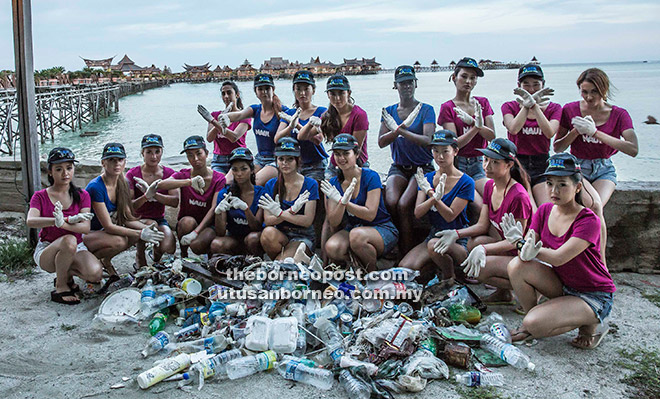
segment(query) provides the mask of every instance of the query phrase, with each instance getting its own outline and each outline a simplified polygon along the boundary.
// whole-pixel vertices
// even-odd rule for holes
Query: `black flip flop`
[[[80,293],[81,291],[80,287],[74,282],[71,283],[73,284],[68,284],[67,282],[67,285],[70,289],[71,292],[76,293]],[[54,287],[56,287],[57,278],[54,278]],[[75,284],[75,288],[74,286]]]
[[[99,291],[99,294],[105,294],[112,283],[113,283],[120,280],[119,276],[114,274],[109,276],[105,283]]]
[[[54,290],[55,291],[51,291],[51,301],[67,305],[75,305],[80,303],[80,301],[72,291],[67,291],[59,293],[58,293]],[[64,300],[64,297],[74,297],[77,299],[74,301],[68,301]]]

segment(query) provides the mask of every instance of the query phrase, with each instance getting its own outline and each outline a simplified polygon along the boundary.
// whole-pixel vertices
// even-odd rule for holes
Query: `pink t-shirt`
[[[492,209],[491,200],[493,193],[494,181],[491,179],[485,183],[483,199],[484,205],[488,206],[488,213],[489,219],[500,235],[501,239],[505,239],[500,226],[502,218],[506,213],[512,213],[515,219],[529,219],[532,215],[532,208],[528,193],[522,184],[516,182],[506,193],[504,198],[500,206],[497,210]],[[509,253],[514,256],[518,253],[514,249]]]
[[[353,135],[355,131],[368,130],[369,124],[367,114],[363,109],[356,105],[354,105],[347,121],[340,131],[340,133],[347,133]],[[367,135],[365,132],[365,135],[361,151],[360,158],[364,164],[368,159],[367,148]],[[336,162],[334,160],[334,154],[331,154],[330,160],[332,165],[336,166]]]
[[[232,143],[229,139],[217,135],[214,141],[214,149],[213,153],[221,155],[230,155],[232,150],[239,147],[246,148],[246,134],[243,134],[237,141]],[[228,129],[233,131],[237,128],[239,124],[246,123],[248,127],[246,133],[250,130],[251,126],[251,119],[245,119],[238,121],[234,122],[228,126]],[[216,121],[218,117],[221,113],[221,111],[211,112],[211,114]]]
[[[156,201],[151,202],[147,201],[139,208],[134,211],[136,216],[142,219],[151,219],[155,220],[164,218],[165,205]],[[134,195],[133,199],[137,199],[144,194],[136,185],[133,177],[143,178],[141,168],[141,166],[137,166],[130,169],[126,174],[126,179],[131,189],[134,190]],[[173,169],[163,166],[163,175],[162,179],[165,180],[175,173]],[[164,194],[168,194],[168,190],[157,190],[158,193]]]
[[[455,104],[452,99],[441,105],[437,123],[442,126],[442,124],[447,122],[455,124],[457,136],[461,136],[469,131],[471,127],[467,125],[459,118],[454,110]],[[459,156],[466,157],[475,157],[484,155],[477,149],[487,148],[487,140],[479,134],[476,134],[471,141],[459,150]],[[481,104],[484,120],[487,116],[495,114],[494,113],[487,99],[483,97],[473,97]]]
[[[508,137],[517,147],[519,155],[546,155],[549,153],[550,141],[543,133],[536,119],[526,119],[522,129],[515,135],[508,131]],[[548,121],[554,120],[561,121],[562,108],[559,104],[550,102],[543,112]],[[503,115],[511,114],[509,115],[517,116],[521,109],[520,104],[516,101],[510,101],[503,104],[501,108]]]
[[[572,143],[570,147],[570,153],[580,159],[594,159],[609,158],[619,151],[603,143],[596,138],[579,135]],[[630,116],[626,110],[617,106],[613,106],[609,117],[605,124],[596,127],[598,130],[620,140],[622,132],[629,129],[633,129],[633,124]],[[573,129],[572,118],[576,116],[582,116],[580,109],[580,101],[565,104],[562,111],[561,126],[569,130]]]
[[[588,292],[598,291],[611,293],[616,291],[611,275],[601,261],[600,246],[601,221],[591,210],[585,207],[579,213],[565,234],[560,237],[554,236],[550,231],[548,225],[548,219],[554,204],[546,203],[540,206],[532,218],[530,227],[539,235],[544,248],[558,249],[572,237],[576,237],[585,240],[590,244],[587,249],[563,265],[554,267],[553,269],[563,284],[577,291]]]
[[[213,198],[215,193],[220,191],[225,186],[226,182],[224,174],[213,170],[212,180],[210,185],[202,195],[189,186],[180,188],[180,207],[177,219],[179,220],[185,216],[192,216],[199,224],[213,204]],[[180,180],[191,178],[191,168],[183,169],[173,174],[172,178]]]
[[[39,209],[41,217],[53,217],[54,205],[48,196],[47,189],[43,189],[34,193],[30,202],[30,208]],[[78,244],[82,242],[82,234],[76,233],[60,228],[53,226],[41,228],[39,235],[40,241],[52,242],[61,237],[67,235],[75,235]],[[91,201],[90,196],[86,191],[81,189],[80,192],[80,201],[71,205],[68,209],[63,209],[64,218],[80,213],[81,209],[87,208],[91,210]]]

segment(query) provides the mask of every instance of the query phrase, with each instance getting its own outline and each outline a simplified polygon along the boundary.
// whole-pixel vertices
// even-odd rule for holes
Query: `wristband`
[[[293,212],[293,209],[292,207],[288,209],[289,213],[292,213],[290,214],[294,215],[297,213]]]
[[[460,238],[460,235],[458,230],[455,230],[456,234],[457,234],[457,238]]]
[[[525,241],[526,240],[522,239],[517,242],[516,242],[515,246],[518,251],[522,250],[523,247],[525,243]]]

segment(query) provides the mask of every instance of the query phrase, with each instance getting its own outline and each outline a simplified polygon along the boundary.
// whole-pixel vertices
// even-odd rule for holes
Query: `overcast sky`
[[[79,57],[98,59],[116,56],[115,63],[126,53],[140,66],[169,66],[174,72],[182,70],[182,63],[238,66],[246,58],[256,67],[272,55],[307,62],[311,56],[338,63],[344,58],[374,57],[386,68],[418,60],[426,66],[435,58],[442,66],[464,56],[505,61],[527,61],[535,55],[542,63],[561,63],[660,60],[660,4],[658,0],[621,2],[596,0],[568,1],[499,0],[491,1],[416,1],[356,0],[348,2],[319,0],[315,1],[212,1],[32,0],[34,55],[35,69],[60,65],[69,70],[81,69],[85,65]],[[0,69],[14,69],[11,1],[1,1],[0,9]]]

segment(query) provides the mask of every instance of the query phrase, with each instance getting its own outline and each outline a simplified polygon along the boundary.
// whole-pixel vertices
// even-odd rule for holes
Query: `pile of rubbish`
[[[502,386],[505,378],[491,368],[508,365],[533,372],[535,366],[519,347],[511,345],[511,336],[500,315],[493,313],[482,319],[486,307],[468,287],[459,285],[448,287],[432,282],[423,287],[415,282],[418,272],[402,268],[368,273],[365,278],[333,279],[339,274],[323,269],[317,256],[306,260],[263,261],[258,258],[241,256],[225,257],[200,261],[196,265],[224,277],[239,270],[243,279],[224,285],[183,270],[188,261],[176,260],[143,268],[133,275],[125,275],[111,287],[95,318],[95,326],[105,330],[128,329],[150,336],[141,353],[143,357],[157,356],[161,358],[153,366],[136,377],[139,388],[147,389],[163,381],[174,381],[182,390],[201,389],[208,380],[236,379],[273,369],[286,379],[312,385],[321,390],[329,390],[337,380],[350,398],[391,397],[395,393],[423,391],[430,379],[450,379],[449,366],[461,371],[450,378],[466,386]],[[275,275],[298,276],[294,278],[270,279]]]

